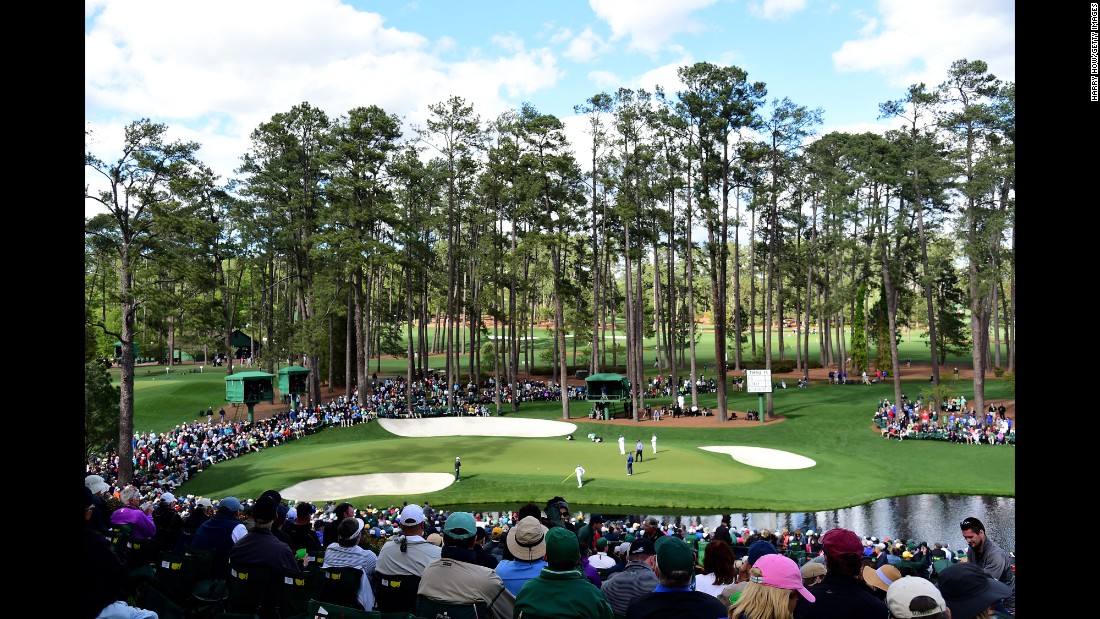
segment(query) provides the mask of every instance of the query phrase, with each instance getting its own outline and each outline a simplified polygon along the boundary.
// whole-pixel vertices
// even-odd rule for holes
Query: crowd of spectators
[[[349,502],[318,504],[285,500],[273,489],[245,502],[231,496],[215,500],[162,493],[156,501],[141,503],[134,486],[121,489],[126,505],[113,510],[92,498],[109,490],[98,475],[85,479],[86,518],[90,545],[110,538],[90,527],[103,509],[109,522],[141,527],[149,540],[159,539],[150,514],[173,513],[185,526],[172,550],[214,552],[210,577],[223,578],[232,569],[266,566],[280,573],[309,570],[310,561],[323,561],[321,568],[355,568],[363,573],[355,599],[363,609],[398,612],[467,604],[503,619],[522,609],[553,608],[563,617],[665,617],[671,608],[694,608],[704,616],[739,618],[762,600],[752,583],[787,582],[781,589],[799,590],[800,600],[782,594],[794,617],[860,616],[855,609],[888,607],[891,583],[910,577],[947,583],[942,597],[970,613],[955,617],[1002,617],[1015,609],[1013,556],[987,537],[983,523],[972,517],[961,523],[965,546],[955,552],[945,543],[860,536],[843,528],[826,532],[731,528],[727,519],[716,529],[647,517],[609,521],[598,515],[573,515],[564,497],[553,497],[544,507],[529,503],[512,512],[448,512],[414,504],[357,507]],[[87,593],[89,609],[126,606],[126,585],[97,582]],[[829,605],[816,607],[814,598],[838,586],[838,578],[848,578],[859,594],[827,597]],[[262,617],[273,616],[281,575],[255,611]],[[411,577],[418,596],[401,595],[387,583]],[[116,574],[119,580],[140,565],[130,564]],[[953,567],[960,562],[974,564],[975,573]],[[112,563],[121,560],[98,553],[95,561]],[[848,567],[838,563],[837,553],[850,554]],[[912,617],[900,609],[889,617]],[[196,513],[206,517],[193,529]],[[156,562],[156,554],[138,561]]]
[[[1015,445],[1016,429],[1014,421],[1006,416],[1005,406],[991,402],[985,415],[978,413],[972,405],[967,409],[965,397],[952,398],[935,406],[931,403],[923,403],[920,398],[914,402],[903,395],[901,411],[896,404],[885,399],[879,402],[872,420],[884,439],[914,439],[937,440],[968,444]]]

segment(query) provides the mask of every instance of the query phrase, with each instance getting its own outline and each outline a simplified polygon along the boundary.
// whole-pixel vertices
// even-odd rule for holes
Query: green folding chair
[[[361,580],[365,577],[362,569],[351,567],[330,567],[322,569],[322,578],[316,596],[317,600],[351,608],[363,608],[358,599]]]
[[[266,617],[275,616],[277,609],[277,599],[268,599],[267,593],[270,587],[273,576],[271,569],[265,566],[235,566],[231,565],[229,575],[226,581],[228,595],[225,606],[225,612],[234,613],[251,613]]]
[[[309,601],[315,597],[318,592],[320,581],[320,575],[311,571],[284,570],[283,572],[279,603],[279,612],[282,619],[304,616],[308,612]]]

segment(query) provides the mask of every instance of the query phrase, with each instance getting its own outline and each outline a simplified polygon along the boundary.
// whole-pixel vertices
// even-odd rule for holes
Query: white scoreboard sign
[[[771,371],[766,369],[762,370],[754,370],[750,369],[746,371],[746,382],[747,392],[752,393],[770,393],[772,389]]]

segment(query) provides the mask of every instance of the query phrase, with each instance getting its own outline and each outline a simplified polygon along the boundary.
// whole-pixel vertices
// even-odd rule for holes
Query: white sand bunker
[[[379,419],[380,426],[387,431],[403,437],[476,436],[521,437],[546,437],[563,436],[577,431],[574,423],[545,420],[498,417],[444,417],[439,418],[405,419]]]
[[[735,460],[745,465],[763,468],[786,470],[808,468],[816,465],[815,461],[806,457],[786,451],[766,448],[743,446],[704,446],[699,449],[713,452],[729,454]]]
[[[356,496],[415,494],[439,491],[451,485],[455,481],[452,473],[402,473],[394,472],[331,477],[301,482],[280,491],[283,498],[298,501],[336,501]]]

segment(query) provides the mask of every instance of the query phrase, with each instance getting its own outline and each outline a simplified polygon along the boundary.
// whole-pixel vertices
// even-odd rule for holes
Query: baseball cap
[[[823,563],[816,561],[809,561],[803,565],[800,570],[803,579],[810,579],[825,575],[827,572],[825,565]]]
[[[313,504],[306,502],[308,503],[300,503],[296,505],[297,514],[306,516],[311,515],[316,512],[316,508]]]
[[[886,603],[892,616],[897,619],[908,619],[933,615],[943,612],[948,607],[939,589],[928,580],[917,576],[906,576],[891,584],[886,593]],[[912,601],[919,596],[926,596],[933,599],[937,605],[933,608],[924,610],[912,610]]]
[[[762,576],[758,577],[750,576],[750,582],[781,589],[798,591],[801,596],[808,602],[815,602],[815,597],[803,586],[802,575],[797,564],[792,560],[782,555],[776,554],[769,554],[762,557],[752,566],[762,572]]]
[[[109,490],[110,486],[105,481],[103,477],[99,475],[88,475],[85,479],[85,485],[90,489],[93,494],[98,494]]]
[[[766,555],[779,553],[772,543],[766,540],[758,540],[749,546],[747,560],[750,566],[754,566],[760,558]]]
[[[1012,595],[1011,587],[987,576],[978,564],[967,562],[960,562],[945,568],[938,576],[939,589],[953,617],[973,617],[997,601]]]
[[[399,521],[401,525],[408,526],[414,526],[425,521],[425,515],[422,508],[418,505],[414,504],[408,504],[400,511]]]
[[[648,537],[640,536],[631,541],[630,554],[632,556],[638,554],[655,554],[655,548],[653,543]]]
[[[862,543],[858,535],[849,529],[839,528],[835,528],[828,531],[822,536],[821,541],[823,550],[826,556],[831,557],[838,557],[844,554],[854,554],[861,555],[863,548]]]
[[[695,556],[691,548],[680,538],[673,536],[663,536],[656,542],[655,546],[657,557],[656,563],[658,568],[667,575],[677,571],[683,571],[694,575]]]
[[[600,523],[604,523],[605,521],[602,515],[597,514],[593,514],[590,518],[590,524]]]
[[[513,556],[520,560],[531,561],[543,558],[546,554],[546,537],[547,529],[535,516],[526,516],[517,523],[510,531],[506,539],[506,546]]]
[[[176,502],[176,497],[170,492],[163,492],[160,497],[160,501],[166,504],[168,504]]]
[[[204,497],[196,500],[196,506],[207,508],[213,507],[211,499]]]
[[[607,537],[602,537],[597,540],[595,544],[597,549],[602,551],[606,550],[608,543]]]
[[[550,528],[545,534],[545,553],[548,563],[553,563],[574,561],[579,563],[580,557],[578,539],[574,533],[566,528],[554,526]]]
[[[455,539],[463,540],[471,538],[475,536],[477,531],[476,523],[472,515],[468,512],[453,512],[447,519],[444,525],[443,531],[445,535]],[[421,510],[421,519],[423,519],[423,515]]]
[[[232,512],[237,512],[241,511],[242,507],[239,501],[236,497],[229,496],[222,499],[219,503],[219,509],[224,508]]]

